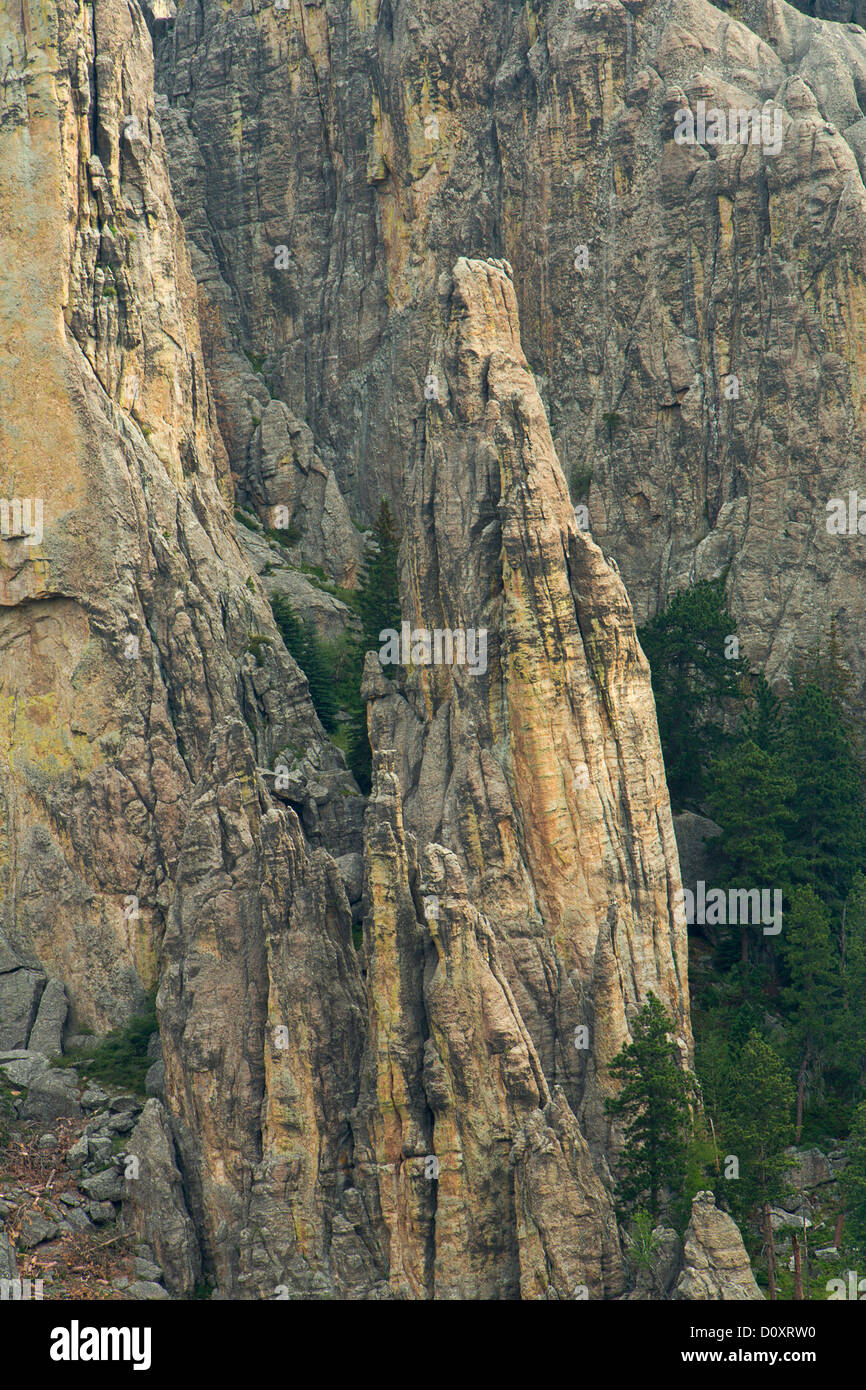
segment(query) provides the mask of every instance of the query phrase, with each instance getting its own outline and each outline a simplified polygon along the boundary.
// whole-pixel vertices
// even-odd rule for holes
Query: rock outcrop
[[[124,1160],[124,1201],[123,1210],[125,1226],[152,1249],[167,1289],[178,1296],[191,1296],[201,1273],[201,1255],[195,1228],[186,1208],[181,1175],[177,1167],[175,1148],[168,1119],[159,1100],[151,1098],[144,1107],[126,1146]]]
[[[0,819],[7,852],[0,857],[0,933],[21,966],[2,975],[4,998],[13,987],[17,1002],[2,1035],[5,1045],[23,1046],[38,996],[32,963],[69,987],[73,1028],[106,1029],[130,1018],[156,980],[189,798],[202,772],[212,731],[227,719],[242,717],[257,761],[267,768],[288,749],[290,763],[308,752],[342,784],[341,815],[330,819],[341,853],[359,848],[360,811],[346,836],[337,827],[354,787],[339,753],[325,740],[301,675],[280,642],[265,598],[234,540],[228,463],[213,416],[202,360],[194,283],[172,196],[153,98],[151,40],[138,5],[101,0],[86,8],[63,0],[5,11],[0,18],[4,113],[0,134],[0,205],[15,212],[0,225],[6,285],[0,299],[1,495],[30,505],[31,534],[16,537],[4,526],[0,540]],[[322,815],[310,835],[321,844],[329,821]]]
[[[622,582],[589,536],[578,528],[543,410],[521,348],[516,300],[507,265],[462,259],[440,284],[442,329],[432,371],[440,385],[414,459],[402,565],[410,628],[487,634],[485,664],[413,665],[402,692],[369,662],[370,731],[373,748],[394,748],[406,824],[421,845],[438,840],[458,857],[473,901],[481,903],[495,928],[506,974],[546,1076],[561,1085],[599,1158],[610,1136],[602,1108],[606,1066],[628,1037],[628,1015],[653,990],[672,1014],[686,1059],[690,1053],[684,930],[673,918],[680,879],[648,673]]]
[[[717,1208],[711,1192],[700,1192],[693,1200],[691,1218],[684,1237],[684,1267],[679,1276],[672,1296],[679,1300],[745,1301],[763,1299],[762,1294],[755,1281],[740,1234],[732,1218]]]
[[[689,581],[728,573],[732,606],[748,657],[779,681],[835,620],[845,655],[865,686],[862,534],[827,534],[829,499],[866,498],[860,321],[864,312],[866,32],[857,24],[827,23],[799,12],[807,7],[830,20],[862,19],[850,0],[746,0],[726,10],[701,0],[597,0],[586,6],[551,0],[515,8],[485,0],[446,6],[415,0],[349,7],[255,0],[241,8],[202,0],[154,26],[163,119],[177,198],[208,307],[219,326],[213,359],[220,417],[234,470],[255,490],[255,434],[276,400],[311,426],[314,447],[352,506],[370,518],[382,494],[402,506],[404,463],[424,425],[439,281],[461,255],[506,257],[513,267],[523,339],[563,467],[589,505],[594,537],[617,561],[640,623]],[[769,139],[760,143],[676,143],[676,112],[712,109],[765,112]]]
[[[248,3],[30,0],[0,20],[0,256],[0,492],[10,502],[0,537],[0,1028],[4,1075],[28,1088],[21,1119],[80,1119],[86,1101],[74,1074],[49,1067],[67,1029],[104,1031],[128,1021],[156,985],[159,1029],[144,1112],[124,1111],[131,1173],[101,1167],[83,1179],[93,1222],[123,1217],[141,1243],[136,1296],[189,1296],[203,1282],[220,1298],[480,1299],[759,1298],[735,1225],[699,1193],[682,1255],[667,1236],[652,1279],[633,1288],[611,1194],[622,1137],[605,1112],[612,1062],[650,992],[669,1010],[684,1067],[692,1056],[679,866],[648,671],[634,625],[686,579],[730,571],[732,599],[752,656],[776,676],[831,611],[846,643],[864,616],[856,545],[822,531],[824,498],[853,486],[862,453],[858,323],[863,311],[865,34],[832,30],[781,3],[744,0],[744,24],[697,0],[510,7],[479,0],[457,7]],[[366,522],[386,495],[400,521],[402,626],[390,661],[369,653],[363,681],[375,775],[366,807],[274,625],[266,596],[282,593],[331,640],[354,618],[330,588],[358,582]],[[685,147],[671,137],[682,102],[767,100],[782,109],[782,149]],[[117,1132],[110,1110],[71,1161],[92,1164]],[[577,466],[586,516],[565,481]]]

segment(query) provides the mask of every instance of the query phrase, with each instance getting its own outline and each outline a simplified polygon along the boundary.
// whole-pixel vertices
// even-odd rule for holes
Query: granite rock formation
[[[732,599],[754,655],[774,673],[803,637],[797,615],[840,612],[843,641],[860,614],[854,547],[815,534],[822,489],[846,487],[859,458],[857,360],[863,209],[858,86],[866,36],[830,28],[780,4],[753,5],[741,23],[700,1],[445,5],[188,0],[17,0],[0,18],[0,253],[9,276],[0,297],[1,495],[43,503],[39,534],[4,524],[0,545],[0,1043],[34,1082],[27,1102],[59,1117],[84,1103],[46,1060],[72,1031],[124,1024],[158,984],[160,1076],[128,1143],[140,1175],[124,1180],[125,1218],[181,1298],[206,1279],[220,1298],[611,1299],[631,1292],[610,1182],[622,1139],[605,1114],[610,1062],[651,990],[671,1012],[684,1065],[692,1059],[683,921],[674,912],[681,877],[648,676],[633,624],[689,575],[716,573],[731,560]],[[407,628],[469,635],[468,660],[387,665],[368,655],[363,688],[375,769],[366,807],[274,626],[266,593],[284,593],[330,637],[350,621],[346,606],[312,594],[303,565],[351,587],[362,565],[363,530],[386,495],[401,523],[400,590]],[[676,102],[715,97],[727,83],[734,98],[778,100],[785,112],[782,153],[677,147],[670,136]],[[755,1297],[737,1231],[697,1201],[676,1297]],[[763,543],[793,527],[769,612]],[[585,470],[590,534],[565,481],[575,463]],[[730,410],[718,383],[736,373],[742,410]]]
[[[524,343],[564,470],[588,501],[594,538],[616,558],[640,623],[688,581],[728,574],[732,606],[748,657],[779,681],[836,619],[841,644],[864,690],[862,534],[827,534],[827,502],[865,495],[861,323],[864,303],[866,31],[858,24],[823,22],[863,17],[847,0],[802,0],[820,19],[778,0],[743,0],[725,9],[700,0],[539,0],[520,6],[494,0],[333,3],[199,0],[151,22],[173,182],[208,314],[217,325],[213,358],[220,423],[241,486],[256,492],[258,418],[276,400],[309,424],[315,449],[353,509],[370,518],[383,494],[402,506],[405,463],[423,430],[440,280],[461,256],[506,258],[512,266]],[[760,144],[677,144],[676,112],[699,104],[724,110],[765,110],[770,139]]]
[[[171,193],[162,136],[155,118],[150,37],[137,5],[99,0],[92,6],[26,2],[0,15],[0,52],[4,68],[0,204],[10,212],[0,223],[6,286],[0,300],[0,445],[4,496],[42,503],[41,534],[0,539],[0,814],[4,849],[0,858],[0,935],[22,967],[1,977],[20,981],[33,968],[63,980],[69,990],[74,1026],[104,1030],[129,1018],[155,983],[190,795],[204,768],[211,732],[227,719],[242,717],[257,761],[268,769],[288,749],[292,763],[309,751],[321,767],[330,797],[355,790],[339,752],[326,742],[300,674],[278,639],[268,604],[233,538],[229,465],[214,420],[201,354],[194,282]],[[359,846],[360,814],[337,843],[341,853]],[[326,809],[310,833],[321,842],[330,820]]]
[[[754,1301],[763,1297],[754,1279],[739,1232],[731,1217],[716,1208],[712,1193],[700,1191],[693,1200],[691,1218],[685,1234],[683,1254],[684,1266],[677,1280],[673,1297],[679,1300]]]

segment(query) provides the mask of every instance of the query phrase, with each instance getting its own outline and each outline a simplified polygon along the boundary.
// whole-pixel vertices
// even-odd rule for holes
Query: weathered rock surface
[[[503,967],[546,1076],[557,1078],[598,1159],[610,1140],[603,1108],[607,1064],[627,1039],[629,1014],[652,989],[674,1018],[684,1056],[690,1055],[684,926],[673,919],[680,879],[648,673],[623,585],[590,537],[578,529],[543,410],[520,345],[516,299],[507,266],[463,259],[440,285],[441,332],[433,369],[450,394],[432,405],[410,472],[411,496],[402,563],[410,626],[488,632],[485,669],[464,665],[414,666],[402,692],[368,661],[369,721],[373,748],[395,749],[407,827],[422,845],[438,840],[458,857],[472,900],[484,905],[500,944]],[[580,1045],[575,1029],[586,1028],[587,1047]]]
[[[580,1285],[596,1298],[619,1292],[623,1284],[618,1237],[610,1197],[595,1172],[586,1142],[560,1090],[552,1094],[499,960],[495,933],[471,902],[456,856],[438,845],[427,845],[421,875],[403,827],[398,779],[388,754],[380,754],[368,820],[366,854],[370,911],[364,927],[370,1019],[359,1106],[355,1155],[359,1171],[375,1180],[389,1258],[391,1290],[398,1297],[469,1298],[572,1298]]]
[[[0,1280],[8,1280],[17,1279],[18,1275],[17,1263],[15,1250],[6,1232],[0,1228]]]
[[[802,211],[795,161],[777,187],[752,149],[710,159],[672,147],[667,85],[691,82],[689,31],[699,34],[708,67],[771,95],[802,67],[828,109],[856,124],[849,93],[823,86],[801,53],[812,22],[779,5],[759,16],[782,55],[699,0],[676,0],[685,28],[657,6],[511,9],[479,0],[446,17],[421,6],[145,5],[160,56],[161,97],[150,86],[150,37],[136,0],[53,1],[1,20],[0,205],[17,209],[0,233],[11,285],[0,294],[0,457],[15,464],[0,491],[45,499],[44,536],[0,540],[0,990],[10,990],[9,1067],[26,1072],[30,1113],[49,1122],[84,1106],[74,1075],[50,1069],[33,1041],[53,1050],[61,1004],[44,979],[67,987],[74,1029],[124,1023],[157,979],[161,1046],[145,1110],[110,1109],[74,1156],[93,1223],[123,1219],[152,1252],[170,1293],[187,1296],[202,1275],[225,1297],[616,1299],[627,1287],[609,1180],[621,1140],[604,1113],[611,1061],[650,990],[672,1013],[684,1064],[692,1055],[679,869],[646,664],[619,569],[577,522],[563,473],[575,460],[593,467],[590,516],[646,612],[688,574],[717,572],[745,527],[733,591],[756,654],[753,586],[767,581],[757,549],[764,467],[746,467],[749,446],[766,444],[771,515],[799,514],[808,441],[853,422],[849,319],[859,304],[857,136],[827,132],[795,81],[782,94],[798,140],[813,142],[827,174],[823,210]],[[384,494],[400,519],[402,612],[411,626],[485,633],[482,661],[384,671],[373,655],[364,675],[376,780],[366,815],[341,753],[327,740],[272,620],[265,593],[283,592],[329,637],[349,619],[339,601],[281,569],[281,551],[347,585],[356,581],[363,539],[351,516],[369,519]],[[719,373],[742,370],[744,402],[770,359],[754,321],[721,324],[733,284],[785,271],[767,332],[797,343],[771,377],[775,428],[791,417],[777,404],[821,362],[842,404],[808,398],[793,492],[776,464],[794,435],[767,440],[755,410],[708,462],[730,412],[718,402]],[[748,1265],[722,1214],[696,1202],[677,1297],[750,1297]],[[766,632],[770,666],[797,641],[788,619],[815,589],[801,531]],[[797,233],[833,214],[826,274],[810,281],[806,323],[791,316],[800,290]],[[232,521],[236,495],[268,528],[279,505],[291,518],[284,546]],[[668,269],[646,288],[646,245],[661,259],[681,247],[687,278]],[[120,1133],[139,1176],[103,1167]],[[592,247],[587,277],[571,269],[575,240]],[[128,1291],[164,1297],[146,1270]]]
[[[28,1048],[49,1057],[62,1056],[62,1038],[68,1010],[68,1005],[65,987],[61,980],[49,979],[40,998],[38,1012],[27,1043]]]
[[[217,404],[233,467],[243,479],[256,476],[252,440],[275,400],[311,426],[313,450],[333,469],[344,495],[369,518],[383,492],[401,508],[404,462],[424,424],[439,276],[461,255],[506,257],[513,267],[524,340],[566,475],[582,471],[595,539],[616,558],[640,622],[688,580],[730,573],[731,600],[747,654],[775,679],[837,619],[841,641],[862,686],[866,679],[862,538],[827,535],[826,502],[866,493],[860,321],[866,287],[866,128],[861,104],[866,76],[866,32],[856,25],[823,23],[778,0],[743,0],[732,13],[700,0],[579,6],[547,0],[527,8],[476,0],[460,5],[286,6],[255,0],[241,10],[203,0],[157,30],[158,80],[175,189],[216,336]],[[724,109],[780,111],[781,144],[684,145],[673,141],[675,110],[701,102]],[[828,19],[864,18],[858,0],[802,1]]]
[[[283,1283],[297,1293],[326,1294],[341,1282],[341,1260],[368,1261],[363,1239],[346,1234],[346,1257],[328,1254],[331,1219],[343,1187],[350,1183],[352,1140],[347,1118],[355,1097],[362,1022],[362,990],[346,898],[336,864],[322,851],[308,852],[296,814],[272,803],[255,766],[242,725],[229,723],[212,744],[208,768],[196,789],[180,859],[177,888],[164,941],[165,966],[159,997],[168,1107],[179,1120],[175,1131],[196,1224],[210,1269],[223,1296],[267,1296]]]
[[[662,1300],[667,1299],[683,1266],[683,1248],[679,1237],[674,1229],[667,1227],[656,1227],[652,1233],[653,1248],[650,1253],[648,1262],[637,1266],[634,1289],[626,1296],[628,1300]]]
[[[269,767],[281,749],[314,749],[326,771],[345,767],[311,710],[305,682],[280,642],[266,601],[233,537],[229,467],[214,421],[201,353],[194,281],[172,197],[153,96],[151,41],[138,5],[103,0],[83,10],[70,0],[51,3],[0,14],[3,108],[0,126],[0,204],[18,211],[2,220],[0,250],[7,273],[0,305],[0,460],[0,495],[40,501],[45,514],[39,537],[0,538],[0,825],[16,853],[0,857],[0,928],[11,950],[68,986],[76,1026],[104,1030],[131,1017],[154,982],[189,798],[202,770],[212,730],[222,720],[242,716],[259,763]],[[38,982],[20,969],[0,976],[17,994],[6,1043],[23,1046]],[[322,836],[339,820],[335,810],[310,832]]]
[[[673,816],[673,821],[683,886],[695,893],[698,881],[713,884],[712,841],[722,833],[722,828],[710,818],[688,811]]]
[[[15,968],[0,973],[0,1047],[5,1050],[25,1049],[36,1017],[45,979],[42,973],[25,968]]]
[[[673,1297],[680,1300],[746,1301],[762,1299],[763,1295],[754,1280],[740,1233],[731,1217],[717,1209],[711,1192],[700,1192],[693,1200],[691,1217],[684,1238],[684,1268],[678,1279]]]
[[[125,1164],[124,1171],[130,1173],[124,1184],[124,1224],[154,1251],[158,1263],[157,1278],[162,1270],[169,1290],[181,1297],[190,1296],[201,1273],[200,1252],[195,1230],[184,1201],[182,1178],[176,1164],[176,1152],[167,1116],[159,1100],[152,1098],[147,1102],[125,1148],[125,1157],[138,1159],[137,1167]],[[141,1279],[153,1278],[153,1265],[142,1271],[137,1262],[136,1272]]]

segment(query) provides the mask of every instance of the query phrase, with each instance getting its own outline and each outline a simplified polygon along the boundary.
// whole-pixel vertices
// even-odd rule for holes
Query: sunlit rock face
[[[742,0],[733,13],[700,0],[511,4],[493,0],[342,4],[201,1],[157,33],[157,78],[175,191],[190,239],[194,269],[219,325],[213,359],[220,417],[235,472],[253,479],[261,404],[275,396],[310,425],[318,454],[352,504],[371,518],[384,493],[402,508],[405,464],[423,430],[440,280],[461,256],[508,258],[520,312],[522,339],[566,478],[577,472],[595,540],[616,559],[640,623],[689,581],[729,573],[730,599],[746,654],[776,680],[836,622],[843,651],[866,686],[862,533],[828,534],[827,503],[856,491],[865,505],[862,367],[866,34],[858,24],[821,22],[778,0]],[[686,109],[697,119],[700,105],[723,116],[692,143],[678,143]],[[758,141],[713,144],[748,112],[758,113]],[[827,21],[863,17],[821,4]]]
[[[0,546],[0,963],[15,983],[15,1044],[31,1035],[44,978],[66,985],[73,1027],[104,1031],[129,1019],[156,985],[165,1088],[137,1128],[149,1200],[128,1196],[132,1228],[150,1235],[148,1211],[163,1210],[166,1277],[180,1296],[205,1277],[223,1298],[610,1299],[629,1293],[609,1174],[621,1140],[605,1115],[610,1063],[651,990],[667,1007],[685,1063],[691,1058],[684,922],[673,913],[681,880],[647,668],[633,625],[679,583],[731,566],[732,598],[751,652],[775,670],[804,639],[796,614],[857,616],[856,547],[823,527],[823,493],[856,485],[862,193],[855,108],[864,37],[818,25],[785,6],[755,7],[740,23],[704,4],[562,6],[249,4],[32,1],[2,19],[0,386],[1,495],[10,503]],[[281,641],[257,575],[271,583],[264,530],[236,540],[234,504],[269,529],[282,507],[297,563],[350,587],[362,572],[362,530],[386,495],[401,526],[400,591],[410,650],[396,665],[370,654],[363,679],[375,770],[366,808]],[[684,102],[741,100],[781,107],[781,150],[677,144],[673,129]],[[692,1242],[711,1274],[680,1287],[740,1298],[749,1266],[724,1227],[738,1290],[728,1295],[705,1235]],[[347,604],[312,598],[295,579],[297,600],[338,633]],[[416,633],[448,635],[450,656],[430,661]],[[566,481],[576,464],[585,472],[577,513]],[[363,939],[353,942],[349,879]]]
[[[172,201],[164,144],[154,110],[151,39],[138,7],[100,1],[81,12],[73,3],[31,4],[0,17],[4,76],[0,172],[4,290],[0,300],[0,451],[3,498],[32,502],[30,535],[0,538],[0,817],[0,930],[24,964],[40,964],[69,987],[74,1027],[102,1030],[128,1020],[159,976],[162,941],[193,787],[204,769],[211,734],[225,719],[242,717],[254,758],[267,769],[286,745],[317,750],[324,770],[355,788],[311,709],[304,679],[282,648],[266,601],[233,537],[229,465],[214,419],[201,353],[196,298],[183,232]]]

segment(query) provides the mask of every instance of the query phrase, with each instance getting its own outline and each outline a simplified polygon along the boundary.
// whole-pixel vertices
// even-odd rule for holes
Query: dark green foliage
[[[570,494],[572,502],[578,502],[587,496],[593,475],[593,470],[591,466],[575,464],[570,472],[569,483]]]
[[[342,591],[340,596],[351,604],[360,618],[360,631],[348,631],[341,642],[330,646],[320,640],[314,630],[305,626],[284,597],[274,596],[271,607],[287,648],[307,676],[312,700],[324,727],[345,751],[347,763],[363,792],[370,793],[371,752],[367,735],[366,706],[360,695],[365,653],[380,648],[380,630],[399,627],[401,619],[397,567],[399,540],[387,502],[382,501],[367,552],[359,589],[350,595]]]
[[[714,879],[715,885],[724,889],[763,885],[781,890],[789,886],[791,874],[790,852],[786,835],[793,820],[794,781],[780,755],[764,750],[747,737],[712,762],[708,801],[711,814],[722,827],[722,835],[715,840],[712,847],[718,870]],[[743,964],[747,964],[753,950],[765,943],[766,937],[755,935],[754,927],[742,925],[739,932],[739,948],[737,952],[733,931],[728,935],[720,957],[721,963],[732,964],[735,952]]]
[[[726,1182],[731,1207],[742,1217],[784,1196],[787,1190],[784,1176],[787,1164],[784,1149],[793,1139],[794,1088],[787,1068],[773,1048],[753,1030],[743,1049],[731,1050],[731,1074],[727,1090],[727,1103],[722,1113],[722,1127],[726,1150],[739,1160],[739,1177]]]
[[[842,1011],[839,1020],[839,1049],[840,1061],[847,1074],[850,1089],[866,1094],[866,877],[861,873],[856,876],[843,914],[840,938]]]
[[[797,1136],[799,1140],[802,1127],[806,1083],[810,1068],[820,1071],[831,1041],[834,1012],[837,1004],[840,961],[831,938],[829,914],[811,887],[794,889],[784,923],[783,942],[783,957],[790,983],[782,992],[787,1012],[786,1038],[797,1077]]]
[[[691,1079],[681,1066],[677,1045],[668,1035],[674,1026],[659,1000],[652,993],[632,1026],[632,1039],[611,1062],[610,1072],[624,1084],[616,1097],[605,1102],[608,1115],[626,1119],[625,1145],[616,1192],[621,1211],[628,1212],[646,1206],[655,1221],[660,1214],[662,1198],[666,1190],[674,1199],[681,1194],[685,1181],[690,1118]]]
[[[286,528],[264,528],[264,533],[267,538],[285,548],[290,548],[298,544],[303,535],[302,528],[292,520]]]
[[[373,537],[367,548],[363,577],[359,588],[356,605],[361,621],[361,632],[353,648],[349,661],[349,676],[359,691],[367,650],[378,650],[381,644],[379,633],[388,628],[399,630],[401,621],[398,567],[399,538],[387,501],[383,500],[373,529]],[[367,733],[366,707],[359,697],[349,722],[347,746],[347,763],[363,791],[369,793],[371,774],[371,752]]]
[[[324,728],[331,733],[337,727],[337,701],[333,658],[313,628],[303,624],[293,609],[288,599],[281,595],[275,595],[271,602],[274,617],[287,649],[305,674],[309,684],[311,699]]]
[[[749,740],[766,753],[771,754],[778,752],[781,740],[782,703],[774,693],[762,672],[750,676],[748,701],[742,717],[742,737]]]
[[[723,833],[709,842],[714,887],[781,891],[783,906],[781,934],[766,934],[752,925],[694,927],[692,954],[699,967],[692,974],[695,1065],[720,1171],[709,1174],[719,1200],[731,1206],[750,1245],[760,1222],[771,1292],[775,1287],[773,1240],[767,1229],[766,1206],[784,1194],[784,1145],[795,1140],[808,1145],[836,1143],[850,1132],[855,1174],[862,1159],[863,1189],[852,1176],[851,1205],[866,1192],[866,880],[866,803],[864,795],[862,714],[851,701],[851,684],[833,628],[827,644],[792,674],[789,692],[777,696],[762,675],[724,658],[725,639],[735,635],[720,584],[700,586],[680,596],[639,635],[652,665],[665,763],[674,802],[714,816]],[[735,1154],[740,1162],[740,1179],[724,1179],[724,1154]],[[852,1217],[850,1243],[866,1239]]]
[[[866,1102],[859,1104],[854,1116],[848,1153],[848,1161],[842,1177],[842,1188],[845,1206],[844,1239],[845,1248],[861,1259],[866,1258]]]
[[[93,1051],[80,1058],[69,1055],[64,1059],[68,1064],[80,1066],[88,1078],[120,1088],[127,1088],[144,1095],[146,1074],[151,1064],[147,1056],[147,1050],[151,1034],[158,1029],[154,993],[148,997],[145,1010],[125,1026],[106,1035]]]
[[[725,743],[724,718],[731,713],[731,705],[742,706],[746,663],[739,657],[725,655],[733,649],[728,639],[735,635],[733,621],[726,607],[724,581],[705,581],[675,596],[665,611],[638,632],[640,642],[651,666],[652,681],[669,790],[674,806],[697,805],[704,795],[707,766]]]
[[[265,647],[272,644],[273,639],[266,635],[258,633],[252,633],[249,638],[248,650],[252,652],[255,658],[257,666],[261,666],[263,663],[262,654]]]
[[[387,501],[382,501],[373,531],[372,541],[368,545],[362,582],[359,589],[357,606],[362,622],[362,637],[364,651],[380,647],[380,631],[389,628],[400,629],[401,615],[398,570],[399,537]]]
[[[866,855],[866,840],[861,779],[856,751],[843,714],[838,694],[820,687],[814,680],[796,680],[784,713],[784,754],[788,770],[794,782],[793,822],[788,835],[789,850],[800,883],[811,883],[821,896],[839,910]]]
[[[248,360],[254,372],[258,374],[262,373],[263,367],[265,360],[265,354],[257,353],[243,348],[244,353]]]

